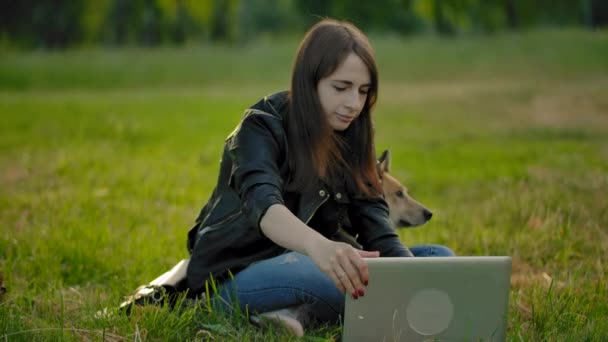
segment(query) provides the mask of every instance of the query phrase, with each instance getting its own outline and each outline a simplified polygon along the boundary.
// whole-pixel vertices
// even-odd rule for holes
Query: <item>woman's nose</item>
[[[345,105],[349,108],[355,110],[360,110],[362,106],[362,97],[358,90],[353,90],[348,93]]]

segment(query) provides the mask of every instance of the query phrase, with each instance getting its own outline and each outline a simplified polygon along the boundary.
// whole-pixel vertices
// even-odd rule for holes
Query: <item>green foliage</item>
[[[145,46],[153,46],[158,45],[165,40],[165,36],[167,32],[164,14],[156,0],[113,0],[112,4],[109,9],[104,24],[104,31],[103,35],[105,43],[112,45],[123,45],[128,42],[132,41],[136,41]]]
[[[283,35],[301,31],[305,28],[301,23],[301,19],[293,10],[291,1],[287,0],[241,0],[238,11],[239,33],[239,40],[243,42],[253,40],[257,35],[264,34]]]
[[[162,307],[137,308],[131,318],[118,315],[95,316],[100,309],[117,307],[123,297],[186,257],[185,241],[188,228],[215,185],[222,141],[240,119],[243,109],[261,96],[286,87],[295,44],[293,40],[242,46],[212,46],[151,50],[136,49],[114,50],[94,49],[53,53],[15,52],[0,54],[0,268],[8,293],[0,299],[0,340],[199,340],[262,341],[291,339],[281,330],[259,330],[247,323],[247,312],[218,313],[204,306],[187,306],[174,312]],[[508,341],[603,341],[608,334],[608,315],[606,269],[608,262],[606,194],[608,190],[608,67],[607,33],[575,30],[534,32],[465,37],[449,40],[414,37],[406,39],[372,37],[381,73],[380,98],[375,113],[377,149],[390,148],[393,156],[392,173],[407,184],[413,196],[434,210],[434,218],[427,226],[398,233],[405,244],[438,243],[448,245],[460,255],[508,254],[514,257]],[[324,327],[307,331],[306,340],[338,340],[340,327]]]
[[[64,1],[42,0],[25,0],[21,1],[7,1],[0,5],[0,33],[4,33],[16,43],[22,46],[51,49],[64,48],[75,45],[83,39],[82,16],[85,7],[84,0]]]
[[[608,24],[608,7],[603,0],[543,0],[535,1],[513,0],[383,0],[369,1],[347,0],[317,1],[299,0],[164,0],[42,1],[25,0],[0,3],[0,35],[9,44],[27,47],[60,48],[91,44],[156,46],[167,43],[183,44],[189,41],[204,41],[241,43],[256,39],[260,35],[282,36],[288,33],[301,32],[324,16],[352,21],[368,32],[390,32],[402,35],[430,31],[447,36],[472,33],[488,33],[548,26],[572,26],[601,27]]]

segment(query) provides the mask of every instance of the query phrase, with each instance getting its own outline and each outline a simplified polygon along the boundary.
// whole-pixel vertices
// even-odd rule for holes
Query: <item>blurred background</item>
[[[349,20],[365,30],[375,48],[380,76],[380,97],[374,113],[377,153],[389,148],[393,156],[391,174],[408,186],[411,195],[434,211],[433,219],[422,228],[398,231],[406,245],[436,243],[449,246],[460,255],[512,255],[513,264],[508,341],[605,341],[608,334],[608,214],[608,0],[131,0],[1,0],[0,5],[0,285],[8,291],[0,296],[0,340],[155,340],[288,340],[201,312],[139,311],[133,320],[124,317],[94,318],[98,309],[115,307],[131,290],[155,278],[189,254],[184,246],[188,229],[215,185],[223,141],[240,121],[243,110],[271,92],[288,89],[292,59],[300,39],[309,26],[324,16]],[[339,331],[310,333],[326,340],[338,340]]]
[[[320,17],[328,16],[352,21],[365,31],[409,35],[432,32],[445,36],[455,36],[467,34],[490,34],[507,30],[526,30],[539,27],[576,26],[591,30],[608,25],[608,0],[380,0],[370,1],[348,0],[163,0],[23,0],[19,1],[3,1],[0,5],[0,47],[55,49],[92,45],[115,46],[135,45],[149,46],[195,44],[206,42],[244,43],[263,35],[281,35],[301,32]]]

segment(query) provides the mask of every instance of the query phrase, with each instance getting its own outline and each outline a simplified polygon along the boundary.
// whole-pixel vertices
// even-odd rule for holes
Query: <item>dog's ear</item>
[[[381,155],[378,160],[378,164],[381,171],[384,172],[389,172],[390,166],[390,150],[386,149],[388,150],[383,151]]]

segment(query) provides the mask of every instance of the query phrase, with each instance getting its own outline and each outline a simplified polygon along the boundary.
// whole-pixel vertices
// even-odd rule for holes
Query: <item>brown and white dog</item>
[[[380,157],[378,161],[378,167],[380,175],[385,199],[389,207],[389,218],[396,228],[414,227],[422,225],[431,219],[432,212],[408,194],[407,188],[399,182],[396,178],[389,174],[390,164],[390,150],[385,150]]]
[[[406,187],[395,178],[389,174],[390,164],[390,152],[386,149],[381,155],[378,161],[378,171],[381,176],[381,180],[385,199],[389,207],[389,217],[395,228],[415,227],[425,224],[432,216],[432,212],[409,195]],[[183,259],[170,270],[166,272],[146,285],[142,285],[130,296],[122,303],[120,307],[129,313],[133,304],[159,303],[165,300],[165,294],[179,293],[186,290],[186,271],[190,259]],[[357,243],[356,238],[350,235],[343,230],[339,230],[331,239],[348,243],[360,249],[361,245]]]
[[[378,160],[377,167],[381,180],[385,200],[389,208],[389,218],[395,228],[410,228],[419,226],[424,224],[430,220],[432,216],[432,212],[419,202],[409,195],[407,188],[394,177],[389,174],[390,162],[390,150],[385,150]],[[358,237],[353,237],[344,230],[340,228],[330,239],[347,243],[358,249],[363,249],[356,239]]]

